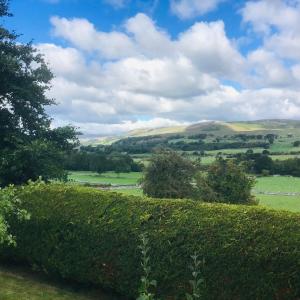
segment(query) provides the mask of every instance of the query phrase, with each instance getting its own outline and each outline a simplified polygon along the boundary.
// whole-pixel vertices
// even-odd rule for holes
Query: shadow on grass
[[[40,272],[32,271],[28,266],[22,265],[18,265],[14,263],[9,263],[1,261],[0,264],[0,299],[5,300],[81,300],[126,300],[126,298],[115,294],[109,291],[100,289],[94,286],[81,284],[68,281],[55,279]]]

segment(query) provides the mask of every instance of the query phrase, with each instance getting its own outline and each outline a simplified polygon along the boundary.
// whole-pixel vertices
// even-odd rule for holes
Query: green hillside
[[[202,134],[200,133],[212,134],[216,136],[232,135],[241,133],[246,134],[260,134],[273,133],[285,136],[289,135],[300,136],[300,120],[258,120],[256,121],[223,122],[219,121],[210,121],[198,123],[187,126],[179,126],[155,128],[139,129],[131,131],[121,136],[102,137],[102,138],[83,140],[82,144],[98,145],[96,144],[109,145],[121,139],[129,137],[157,136],[174,135],[178,134],[185,135]]]

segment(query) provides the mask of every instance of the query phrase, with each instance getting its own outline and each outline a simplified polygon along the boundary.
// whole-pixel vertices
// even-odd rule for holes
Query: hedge
[[[205,283],[203,287],[203,299],[252,299],[298,299],[300,295],[300,215],[286,212],[278,212],[257,207],[197,203],[189,200],[157,200],[126,196],[111,192],[98,191],[94,189],[57,184],[30,186],[20,189],[19,196],[23,201],[23,205],[31,214],[31,219],[27,221],[10,220],[12,233],[17,237],[17,248],[8,249],[10,259],[26,262],[39,267],[46,272],[56,276],[85,283],[90,283],[114,290],[124,296],[131,298],[136,297],[141,275],[139,241],[138,236],[142,233],[148,233],[151,249],[151,278],[158,281],[157,294],[161,299],[185,299],[184,294],[188,291],[191,272],[188,267],[191,262],[190,255],[197,251],[200,258],[205,258],[205,263],[201,271]]]

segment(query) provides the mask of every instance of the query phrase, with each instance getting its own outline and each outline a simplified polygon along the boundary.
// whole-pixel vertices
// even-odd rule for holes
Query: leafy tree
[[[163,150],[153,155],[148,166],[144,172],[144,176],[142,183],[143,190],[146,195],[157,198],[180,198],[191,197],[194,189],[192,183],[193,177],[195,173],[196,169],[192,162],[182,157],[176,152],[168,150]]]
[[[225,160],[220,158],[210,166],[206,175],[198,174],[196,179],[198,191],[198,197],[204,201],[213,202],[220,202],[238,204],[256,204],[254,198],[251,194],[251,190],[256,180],[248,176],[241,167],[236,164],[231,160]]]
[[[54,100],[47,97],[46,93],[50,88],[50,83],[53,76],[43,59],[42,55],[35,49],[31,43],[25,44],[17,43],[18,35],[5,29],[0,23],[0,186],[4,186],[10,183],[20,184],[30,179],[36,180],[40,175],[45,179],[64,177],[62,166],[63,153],[73,148],[77,141],[75,129],[70,126],[54,129],[50,128],[51,120],[45,111],[45,107],[54,104]],[[0,0],[0,17],[10,17],[7,0]]]
[[[300,141],[298,140],[293,142],[293,147],[299,147],[300,145]]]
[[[21,200],[17,197],[16,189],[12,186],[10,186],[4,189],[0,189],[0,245],[5,243],[8,244],[15,244],[15,240],[9,231],[10,227],[9,222],[7,221],[10,217],[14,216],[14,218],[28,220],[31,216],[23,209],[19,208]]]
[[[270,174],[271,173],[273,172],[274,166],[273,160],[267,155],[261,154],[262,155],[257,155],[254,160],[253,167],[254,172],[258,174],[261,174],[264,170],[268,170]]]

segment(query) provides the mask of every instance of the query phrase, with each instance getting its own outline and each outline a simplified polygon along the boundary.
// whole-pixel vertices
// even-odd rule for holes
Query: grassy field
[[[85,171],[78,171],[74,172],[70,172],[68,178],[72,181],[86,183],[97,184],[101,184],[124,185],[136,185],[141,177],[141,173],[139,172],[121,173],[117,174],[113,172],[106,172],[102,174],[99,174],[95,172]]]
[[[261,205],[276,209],[282,209],[292,211],[300,211],[300,196],[296,195],[266,195],[261,193],[300,193],[300,178],[285,176],[271,176],[269,177],[261,177],[257,178],[257,182],[254,189],[254,193],[259,200]],[[136,185],[143,174],[138,172],[125,173],[121,173],[118,175],[112,172],[108,172],[104,174],[99,174],[91,172],[72,172],[69,176],[70,179],[78,182],[87,182],[93,184],[132,185]],[[114,191],[128,195],[141,196],[143,195],[142,190],[138,188],[118,188]],[[214,159],[213,157],[205,157],[209,159]],[[209,160],[206,161],[208,164]]]
[[[110,295],[107,295],[100,291],[95,289],[78,287],[67,285],[63,285],[60,283],[50,281],[42,275],[37,275],[20,268],[3,266],[0,266],[0,299],[3,300],[101,300],[116,300],[122,298],[117,298]]]
[[[296,193],[300,193],[300,178],[293,177],[287,176],[271,176],[269,177],[261,177],[257,179],[257,184],[256,182],[255,190],[261,192],[269,192]]]
[[[227,149],[215,150],[205,151],[206,154],[215,155],[221,152],[223,154],[230,154],[245,153],[245,152],[250,149],[244,148],[240,148],[236,149]],[[261,153],[264,149],[262,148],[250,148],[256,153]]]
[[[293,212],[300,212],[300,196],[292,196],[272,195],[266,195],[261,194],[256,196],[259,200],[259,205],[278,210],[285,210]]]

